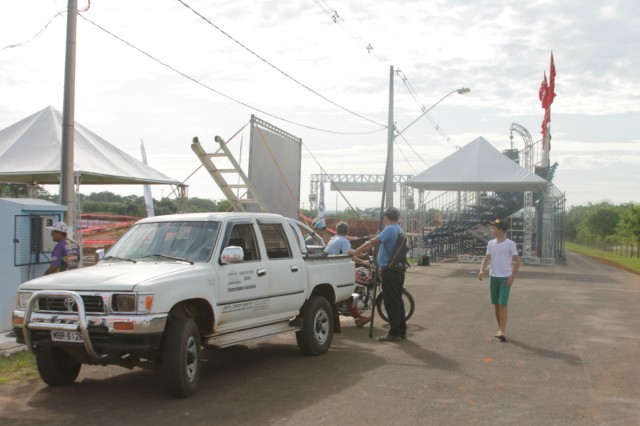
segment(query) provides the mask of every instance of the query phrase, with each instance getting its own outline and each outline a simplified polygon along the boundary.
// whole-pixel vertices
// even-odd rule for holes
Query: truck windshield
[[[161,222],[137,224],[131,227],[115,244],[108,252],[104,259],[130,259],[146,261],[156,261],[160,258],[170,259],[176,258],[194,262],[206,262],[210,257],[212,249],[218,234],[220,222],[206,221],[199,222],[191,221],[183,221],[179,222]]]

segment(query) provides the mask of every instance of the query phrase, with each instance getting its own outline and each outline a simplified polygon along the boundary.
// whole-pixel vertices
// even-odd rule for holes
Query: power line
[[[411,145],[404,136],[405,135],[400,134],[399,136],[401,137],[413,152],[427,167],[430,167],[431,165],[421,157],[418,153]]]
[[[42,29],[41,29],[32,37],[26,41],[20,43],[9,45],[6,46],[0,49],[0,51],[11,48],[19,47],[27,44],[34,40],[41,35],[56,18],[61,15],[67,12],[65,11],[60,11],[53,15],[53,16],[45,25]]]
[[[404,153],[400,147],[399,143],[395,140],[394,141],[396,147],[407,163],[412,170],[414,174],[417,174],[417,172],[415,168],[412,165],[408,158]]]
[[[363,116],[329,99],[290,75],[273,64],[239,41],[214,23],[211,20],[204,16],[182,0],[176,0],[207,23],[227,37],[247,51],[278,72],[302,87],[335,106],[355,116],[367,121],[386,128],[388,126]]]
[[[383,56],[377,53],[372,44],[368,42],[348,26],[343,18],[338,14],[337,10],[333,9],[323,0],[313,0],[316,5],[328,16],[332,19],[334,23],[338,25],[351,36],[351,38],[359,44],[366,50],[368,54],[375,57],[380,63],[388,63],[388,60]]]
[[[404,72],[400,71],[402,75],[401,78],[405,86],[411,95],[414,100],[418,105],[421,109],[423,113],[427,110],[427,107],[420,101],[419,96],[413,87],[411,83]],[[437,132],[451,145],[455,148],[457,148],[456,144],[451,143],[451,139],[442,129],[439,125],[433,118],[430,114],[427,113],[426,116],[429,121]]]
[[[346,24],[344,18],[340,16],[337,10],[330,7],[325,0],[313,0],[314,3],[338,25],[354,39],[359,44],[365,48],[370,55],[373,50],[372,44],[368,42]],[[413,86],[404,72],[398,69],[396,73],[403,82],[410,94],[421,109],[423,113],[426,109],[426,108],[419,98]],[[456,145],[451,143],[451,139],[431,116],[427,114],[428,119],[436,131],[449,143],[454,147],[458,148]],[[373,56],[381,63],[388,63],[388,60],[383,56],[373,52]]]
[[[326,171],[311,151],[304,142],[302,144],[323,173],[327,176],[336,189],[336,190],[347,204],[351,210],[355,213],[359,220],[362,220],[362,218],[358,212],[351,204],[334,180],[332,179],[330,174],[326,172]]]
[[[290,124],[317,131],[334,134],[347,135],[362,135],[376,133],[385,129],[381,129],[367,132],[342,132],[324,129],[296,122],[270,113],[255,107],[247,103],[234,98],[221,92],[189,75],[158,59],[152,55],[130,43],[81,14],[77,14],[83,19],[109,35],[161,65],[167,68],[189,80],[225,98],[248,108],[259,112],[273,118],[286,122]]]

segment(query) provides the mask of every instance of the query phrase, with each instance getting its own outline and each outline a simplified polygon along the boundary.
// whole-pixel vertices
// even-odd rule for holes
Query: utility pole
[[[76,208],[74,197],[74,128],[75,80],[76,46],[77,0],[68,0],[67,23],[67,32],[65,66],[65,74],[62,123],[62,137],[60,199],[61,204],[67,206],[67,210],[65,214],[65,221],[71,230],[72,235],[76,232],[75,213]]]
[[[395,135],[394,122],[394,67],[390,66],[389,100],[388,132],[387,160],[384,181],[386,200],[385,205],[387,208],[393,206],[394,187],[393,168],[393,147]]]

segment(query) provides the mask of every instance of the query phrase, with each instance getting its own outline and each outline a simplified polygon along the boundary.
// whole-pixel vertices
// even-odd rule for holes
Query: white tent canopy
[[[60,184],[61,152],[62,118],[61,113],[52,107],[48,107],[0,131],[0,182],[9,182],[33,184]],[[74,174],[79,175],[81,184],[158,184],[179,185],[180,182],[142,163],[79,124],[75,122],[74,145]]]
[[[549,182],[523,168],[507,157],[495,148],[484,138],[479,137],[428,169],[408,180],[407,185],[417,189],[449,191],[543,191]]]

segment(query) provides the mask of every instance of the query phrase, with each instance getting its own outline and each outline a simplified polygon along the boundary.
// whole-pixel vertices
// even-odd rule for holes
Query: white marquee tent
[[[407,185],[417,189],[443,191],[544,191],[549,183],[544,179],[525,169],[507,157],[495,148],[484,138],[478,137],[470,143],[421,173],[408,180]]]
[[[62,114],[52,107],[48,107],[0,131],[0,182],[35,184],[60,184],[61,156]],[[78,123],[74,125],[74,174],[79,175],[81,184],[156,184],[179,185],[180,182],[148,166],[119,149]]]

